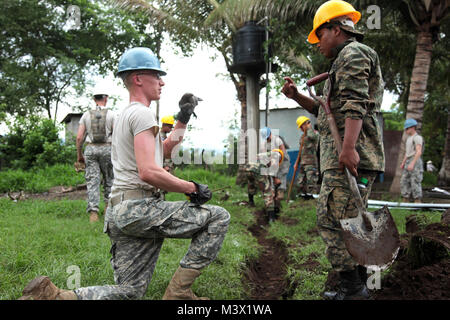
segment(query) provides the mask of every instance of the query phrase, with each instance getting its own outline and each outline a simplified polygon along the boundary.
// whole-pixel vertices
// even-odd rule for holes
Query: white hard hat
[[[93,93],[94,96],[99,95],[104,95],[108,96],[110,95],[107,92],[109,91],[105,89],[104,86],[98,85],[97,84],[94,88]]]

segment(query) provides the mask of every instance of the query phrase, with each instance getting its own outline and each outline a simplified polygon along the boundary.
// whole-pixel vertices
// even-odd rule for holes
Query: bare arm
[[[134,138],[134,148],[139,177],[144,181],[158,188],[160,188],[169,192],[188,193],[196,192],[196,187],[194,183],[177,178],[166,171],[161,167],[159,167],[155,161],[155,136],[150,128],[138,134]]]
[[[85,162],[82,152],[82,146],[84,141],[85,135],[85,125],[81,124],[80,123],[78,130],[76,139],[77,157],[77,161],[80,162]]]
[[[293,80],[289,77],[284,77],[285,81],[286,81],[281,91],[287,97],[294,100],[295,101],[301,106],[309,112],[313,114],[314,114],[314,109],[315,103],[314,99],[313,99],[298,92],[296,85]]]
[[[182,121],[177,121],[177,122],[174,129],[167,138],[163,141],[164,158],[168,159],[171,158],[171,154],[174,147],[178,144],[182,142],[187,125],[181,122]]]

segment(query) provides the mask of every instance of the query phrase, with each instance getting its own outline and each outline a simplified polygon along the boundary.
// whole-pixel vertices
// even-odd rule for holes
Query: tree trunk
[[[447,125],[446,140],[444,150],[444,156],[441,169],[440,170],[438,178],[438,185],[441,186],[450,186],[450,115],[449,113],[447,121]]]
[[[417,36],[416,54],[411,79],[406,116],[406,118],[414,118],[418,123],[417,130],[420,134],[422,123],[422,118],[424,107],[424,102],[432,54],[432,33],[428,30],[420,30]],[[402,170],[400,166],[405,154],[405,149],[406,133],[403,132],[401,145],[400,147],[395,176],[390,187],[390,193],[400,193],[400,181]]]

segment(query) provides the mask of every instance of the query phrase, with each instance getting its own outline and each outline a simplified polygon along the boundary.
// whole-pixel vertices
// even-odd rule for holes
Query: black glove
[[[191,193],[185,195],[189,197],[190,202],[196,205],[201,205],[205,203],[211,199],[212,197],[212,193],[209,189],[207,185],[203,184],[199,184],[194,181],[189,181],[192,182],[196,185],[197,191],[192,193]]]
[[[202,101],[202,99],[190,93],[185,93],[182,97],[179,102],[180,111],[177,115],[177,120],[181,121],[182,123],[187,124],[189,121],[192,114],[196,117],[195,113],[194,112],[194,108],[198,105],[198,101]]]

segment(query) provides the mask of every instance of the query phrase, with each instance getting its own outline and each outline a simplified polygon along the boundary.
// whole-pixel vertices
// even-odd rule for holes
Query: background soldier
[[[319,140],[319,134],[312,127],[310,119],[304,116],[299,116],[296,121],[298,128],[302,131],[305,136],[301,152],[300,167],[298,174],[298,183],[300,192],[305,194],[307,196],[313,194],[317,194],[319,190],[319,184],[318,186],[319,177],[318,162],[317,155]]]
[[[340,284],[337,292],[324,292],[326,299],[364,299],[369,297],[366,282],[367,272],[363,266],[358,266],[347,250],[343,240],[340,219],[353,218],[358,215],[355,201],[350,190],[348,180],[343,171],[344,166],[356,177],[367,180],[366,188],[359,190],[366,206],[372,186],[377,174],[384,171],[384,151],[381,136],[381,129],[376,116],[380,111],[384,87],[378,55],[373,49],[359,42],[364,36],[353,27],[362,16],[350,4],[344,1],[330,0],[321,5],[315,14],[313,28],[308,37],[310,43],[317,43],[318,48],[323,55],[333,62],[323,91],[326,98],[330,92],[330,108],[335,120],[340,136],[343,137],[342,151],[338,155],[325,112],[318,102],[300,93],[291,78],[287,77],[282,92],[289,98],[293,99],[311,113],[317,116],[320,136],[320,168],[322,175],[322,181],[317,210],[317,218],[319,232],[326,245],[326,255],[334,270],[339,272]]]
[[[85,163],[85,176],[87,188],[88,201],[87,206],[87,212],[90,213],[90,222],[98,221],[98,216],[100,197],[100,186],[103,181],[104,200],[106,212],[109,197],[113,180],[113,172],[111,160],[111,143],[114,121],[114,116],[112,112],[106,108],[108,94],[97,88],[94,92],[95,109],[86,111],[80,119],[78,131],[76,139],[77,157],[77,162],[81,163]],[[83,156],[82,147],[85,140],[86,145]]]
[[[152,101],[159,100],[164,83],[160,76],[166,74],[160,67],[160,62],[154,53],[148,48],[132,48],[124,53],[119,62],[117,75],[121,77],[129,93],[129,104],[121,112],[116,121],[112,144],[112,158],[115,176],[109,205],[105,218],[104,230],[110,238],[115,285],[96,286],[81,288],[72,291],[62,290],[53,285],[48,277],[39,277],[31,281],[24,290],[22,299],[136,299],[144,296],[153,274],[163,242],[165,238],[192,238],[188,249],[166,290],[163,299],[200,299],[191,291],[191,286],[202,270],[215,259],[221,247],[229,225],[230,215],[226,210],[218,206],[204,205],[213,196],[207,186],[175,177],[162,168],[163,158],[170,156],[172,149],[181,142],[188,122],[199,99],[191,94],[184,94],[179,103],[180,110],[175,128],[177,139],[167,139],[162,142],[155,114],[150,105]],[[191,201],[164,202],[159,195],[159,189],[186,194]]]
[[[407,119],[404,124],[404,129],[408,136],[405,147],[405,155],[400,167],[403,169],[400,182],[401,188],[401,194],[404,202],[408,202],[411,195],[414,202],[419,203],[421,202],[422,194],[422,188],[421,184],[423,177],[423,163],[422,159],[423,149],[423,137],[416,132],[417,122],[415,119]]]
[[[160,133],[162,141],[166,140],[169,134],[172,132],[174,124],[175,121],[173,116],[164,116],[161,120],[161,126]],[[174,171],[175,167],[171,157],[167,157],[169,158],[164,158],[163,167],[166,171],[174,175]],[[165,196],[167,193],[167,191],[163,190],[161,192],[162,199],[165,200]]]
[[[284,197],[284,193],[287,187],[287,176],[290,165],[290,159],[285,146],[284,141],[280,138],[282,137],[272,134],[271,128],[265,127],[260,130],[262,141],[260,149],[267,152],[268,158],[265,162],[267,168],[263,168],[261,174],[267,176],[268,180],[264,190],[265,206],[269,221],[270,222],[278,218],[278,216],[281,210],[281,202]]]

